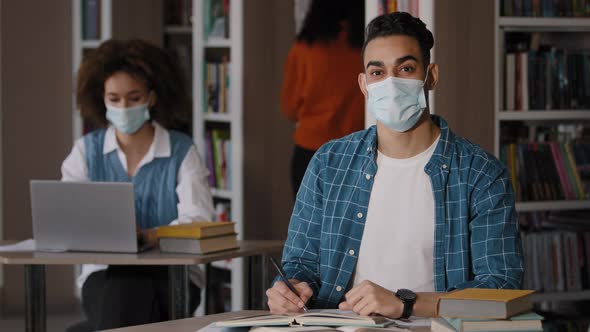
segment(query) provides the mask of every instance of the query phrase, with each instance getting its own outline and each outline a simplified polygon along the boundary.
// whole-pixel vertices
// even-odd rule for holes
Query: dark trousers
[[[170,316],[169,307],[168,266],[109,266],[107,270],[99,271],[92,273],[85,282],[82,289],[82,304],[87,321],[69,329],[69,331],[91,331],[158,322],[168,320]],[[200,301],[200,288],[190,283],[190,310],[194,312]]]
[[[313,156],[316,151],[312,150],[305,149],[296,145],[295,146],[291,163],[291,175],[292,189],[294,193],[294,197],[296,196],[304,176],[306,170],[309,163]]]

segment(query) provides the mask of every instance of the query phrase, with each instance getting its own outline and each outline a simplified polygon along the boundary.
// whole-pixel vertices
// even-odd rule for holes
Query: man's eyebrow
[[[414,60],[412,61],[418,62],[418,60],[415,56],[411,55],[407,55],[396,59],[395,64],[398,65],[405,62],[409,60]],[[368,62],[366,67],[368,68],[371,66],[381,67],[385,67],[384,62],[382,61],[373,60]]]
[[[369,68],[370,66],[385,67],[384,62],[382,61],[369,61],[367,64],[366,68]]]
[[[407,55],[399,58],[395,61],[396,65],[398,65],[404,62],[410,60],[414,60],[412,61],[418,62],[418,60],[415,56],[411,55]]]

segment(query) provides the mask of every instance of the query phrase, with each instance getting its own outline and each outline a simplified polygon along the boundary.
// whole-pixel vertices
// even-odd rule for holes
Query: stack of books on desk
[[[192,222],[192,223],[164,226],[157,229],[157,235],[159,242],[160,251],[166,253],[206,254],[226,250],[238,248],[237,239],[237,235],[235,232],[235,223],[231,222]]]
[[[439,315],[442,317],[432,320],[431,331],[438,332],[499,331],[542,331],[542,317],[532,312],[532,303],[529,296],[535,291],[524,290],[467,289],[454,292],[442,297],[439,304]]]

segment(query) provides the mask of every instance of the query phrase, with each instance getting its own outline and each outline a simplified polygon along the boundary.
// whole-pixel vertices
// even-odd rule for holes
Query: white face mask
[[[130,135],[138,131],[142,127],[144,123],[150,119],[148,108],[149,100],[148,103],[127,108],[119,108],[106,104],[106,118],[118,131],[128,135]]]
[[[412,79],[405,79],[394,77],[389,77],[385,80],[367,85],[368,97],[368,109],[376,118],[380,122],[392,129],[399,132],[404,132],[412,128],[418,121],[427,105],[424,90],[424,85],[428,76],[428,71],[424,81]]]

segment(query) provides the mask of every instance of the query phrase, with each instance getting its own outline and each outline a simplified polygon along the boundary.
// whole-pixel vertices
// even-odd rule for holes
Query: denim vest
[[[131,182],[134,186],[134,191],[136,222],[141,228],[146,229],[168,224],[178,218],[177,205],[179,201],[176,191],[178,172],[187,153],[193,143],[190,137],[182,133],[170,130],[170,156],[165,158],[157,157],[140,168],[134,177],[130,177],[121,163],[116,150],[104,154],[103,149],[106,130],[102,129],[88,134],[84,137],[89,180],[100,182]]]

